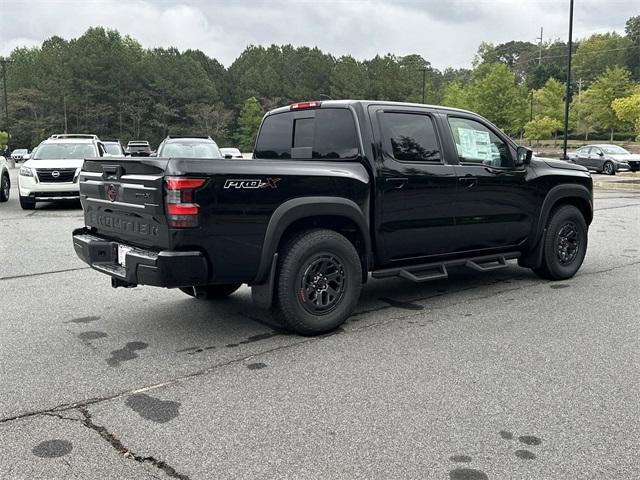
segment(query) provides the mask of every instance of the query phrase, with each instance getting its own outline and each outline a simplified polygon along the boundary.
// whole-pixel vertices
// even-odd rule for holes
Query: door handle
[[[393,189],[401,189],[405,186],[408,181],[408,178],[386,178],[386,182],[391,185],[392,185]]]
[[[459,182],[464,184],[468,187],[466,188],[471,188],[476,185],[477,185],[478,181],[477,177],[470,176],[466,176],[464,177],[459,177]]]

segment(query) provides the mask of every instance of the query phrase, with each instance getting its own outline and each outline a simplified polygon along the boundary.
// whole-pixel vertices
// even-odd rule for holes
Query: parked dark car
[[[158,157],[173,158],[198,158],[221,159],[223,157],[215,141],[207,136],[167,136],[159,146],[156,154]]]
[[[622,171],[638,170],[640,167],[640,155],[634,155],[623,148],[616,145],[606,144],[599,144],[595,145],[586,145],[577,149],[574,153],[569,155],[569,159],[575,163],[583,166],[590,170],[609,175],[615,175],[615,173]]]
[[[138,156],[148,157],[152,154],[152,150],[148,141],[129,141],[127,145],[126,152],[129,155],[133,157]]]
[[[563,161],[531,157],[531,151],[518,145],[486,119],[467,111],[443,107],[375,101],[315,101],[295,104],[268,112],[261,123],[252,159],[87,159],[79,178],[85,226],[73,231],[73,245],[79,257],[95,269],[110,276],[113,287],[133,287],[139,284],[176,288],[198,299],[227,298],[244,283],[249,284],[256,304],[272,309],[286,326],[305,336],[337,328],[355,309],[362,286],[370,277],[400,277],[416,283],[446,278],[452,266],[483,272],[506,268],[511,258],[546,279],[558,280],[572,277],[579,269],[586,253],[588,228],[593,216],[592,180],[586,168]]]

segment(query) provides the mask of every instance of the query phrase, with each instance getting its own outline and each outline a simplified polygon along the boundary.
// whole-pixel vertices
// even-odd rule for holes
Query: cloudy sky
[[[146,47],[174,46],[180,49],[198,48],[228,66],[248,44],[286,44],[316,46],[337,56],[347,54],[362,59],[389,52],[399,55],[419,53],[438,68],[469,66],[479,43],[485,41],[496,43],[512,40],[534,41],[543,25],[545,39],[566,38],[569,0],[170,0],[0,0],[0,55],[5,55],[18,46],[32,46],[53,35],[71,38],[80,35],[90,26],[103,26],[116,29],[137,39]],[[595,33],[615,30],[623,34],[626,18],[640,14],[640,0],[575,0],[574,39]]]

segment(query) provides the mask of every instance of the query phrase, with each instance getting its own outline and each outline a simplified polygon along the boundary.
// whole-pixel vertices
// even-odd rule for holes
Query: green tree
[[[367,72],[365,66],[350,56],[342,56],[336,60],[330,78],[330,96],[335,99],[365,99],[369,89]]]
[[[464,87],[460,81],[454,80],[444,86],[442,94],[442,105],[458,108],[468,109],[468,102],[467,94]]]
[[[501,128],[510,133],[517,133],[524,124],[527,111],[527,93],[525,88],[517,83],[514,75],[507,66],[501,63],[481,64],[474,72],[469,86],[465,89],[469,108],[474,111],[484,116]]]
[[[630,75],[628,71],[621,67],[609,68],[595,80],[586,93],[584,100],[585,113],[595,125],[610,132],[610,140],[613,141],[614,134],[615,130],[623,126],[625,122],[618,117],[612,107],[612,103],[615,99],[627,96],[632,92],[633,85],[630,79]]]
[[[533,94],[534,98],[534,114],[537,116],[547,117],[561,121],[562,121],[563,117],[564,99],[565,89],[564,85],[554,78],[550,78],[541,89],[535,90]]]
[[[250,97],[245,101],[240,113],[238,120],[238,126],[235,137],[238,144],[238,148],[244,152],[252,151],[254,147],[257,132],[261,122],[262,116],[262,111],[257,99],[254,97]]]
[[[551,138],[553,134],[562,128],[562,122],[556,119],[551,118],[547,116],[540,116],[526,123],[524,127],[524,137],[529,140],[534,140],[539,143],[539,140]]]
[[[627,67],[636,81],[640,81],[640,15],[628,19],[625,26],[625,32],[630,44],[630,48],[627,49],[626,54],[626,63]]]
[[[581,79],[589,84],[608,69],[625,65],[626,51],[631,45],[629,39],[614,32],[602,34],[595,34],[579,43],[573,58],[573,73],[576,79]]]
[[[612,101],[612,107],[616,115],[621,121],[628,122],[633,122],[637,136],[635,140],[640,142],[640,87],[638,87],[636,93],[627,97],[618,98]]]
[[[570,105],[569,120],[569,125],[572,130],[584,136],[584,140],[588,141],[589,135],[595,131],[595,125],[590,113],[591,113],[590,103],[592,102],[589,91],[585,91],[574,95]]]
[[[0,131],[0,152],[3,152],[5,148],[8,143],[9,137],[8,133],[5,131]]]

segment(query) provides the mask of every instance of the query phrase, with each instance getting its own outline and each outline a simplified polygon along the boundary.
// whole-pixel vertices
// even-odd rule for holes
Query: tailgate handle
[[[103,178],[106,180],[117,180],[122,174],[122,167],[119,165],[102,165],[103,173]]]

